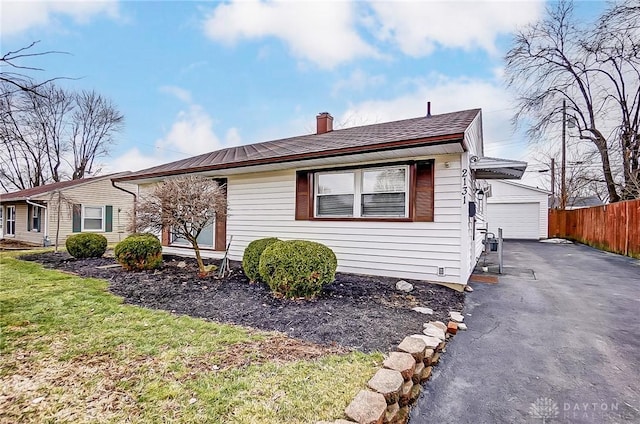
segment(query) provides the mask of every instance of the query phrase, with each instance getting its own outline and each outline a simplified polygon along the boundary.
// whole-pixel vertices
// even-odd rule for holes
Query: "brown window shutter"
[[[219,219],[216,216],[215,225],[215,234],[214,247],[216,251],[226,251],[226,244],[227,236],[226,232],[227,222],[227,214]],[[215,181],[224,189],[225,199],[227,198],[227,179],[220,178]]]
[[[296,174],[296,199],[295,220],[310,220],[313,216],[313,195],[312,172],[308,171],[298,171]]]
[[[161,244],[164,246],[169,246],[170,244],[170,232],[169,228],[165,226],[165,227],[162,228],[161,235]]]
[[[431,222],[434,220],[434,166],[432,160],[427,162],[419,162],[412,166],[415,170],[415,184],[412,209],[414,221]]]

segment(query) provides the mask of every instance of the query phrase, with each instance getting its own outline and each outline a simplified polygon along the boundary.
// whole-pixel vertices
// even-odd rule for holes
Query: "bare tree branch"
[[[199,267],[200,274],[206,274],[198,243],[198,237],[205,228],[214,224],[216,219],[223,219],[227,214],[226,187],[220,185],[212,179],[191,175],[168,179],[157,185],[148,196],[142,196],[136,208],[136,214],[134,218],[134,228],[157,232],[168,230],[173,238],[181,238],[187,240],[193,247]]]

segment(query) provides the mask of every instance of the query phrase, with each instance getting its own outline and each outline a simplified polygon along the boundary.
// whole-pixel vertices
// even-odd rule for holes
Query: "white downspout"
[[[27,199],[25,199],[27,204],[44,209],[44,230],[43,243],[43,247],[45,244],[45,240],[48,240],[48,217],[47,206],[32,202],[28,197]],[[27,220],[31,219],[29,218],[31,217],[27,216]]]

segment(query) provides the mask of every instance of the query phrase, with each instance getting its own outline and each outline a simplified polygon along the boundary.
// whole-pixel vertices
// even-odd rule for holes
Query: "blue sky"
[[[94,89],[112,100],[125,116],[126,124],[110,157],[104,159],[103,171],[136,170],[225,147],[314,132],[316,113],[328,110],[335,118],[334,126],[352,126],[420,116],[426,112],[426,102],[431,100],[433,114],[478,107],[483,109],[485,155],[528,160],[532,152],[522,134],[514,133],[509,122],[513,109],[513,99],[505,88],[503,78],[503,56],[509,46],[512,30],[541,18],[546,3],[538,1],[433,1],[411,2],[277,1],[207,2],[185,1],[127,1],[15,2],[2,0],[1,53],[39,41],[38,50],[56,50],[70,53],[40,57],[27,63],[46,70],[32,75],[41,79],[59,76],[75,78],[59,82],[73,89]],[[604,8],[604,2],[578,2],[578,13],[586,20]]]

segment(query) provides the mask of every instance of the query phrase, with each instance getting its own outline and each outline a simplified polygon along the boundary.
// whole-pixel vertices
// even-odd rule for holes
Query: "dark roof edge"
[[[132,171],[120,171],[114,173],[75,180],[71,180],[63,181],[63,183],[77,181],[77,183],[68,185],[61,187],[53,187],[48,190],[44,190],[38,193],[28,196],[16,196],[10,197],[10,195],[14,195],[29,190],[41,187],[44,188],[48,185],[52,185],[57,183],[51,183],[14,192],[4,193],[0,193],[0,201],[5,202],[18,201],[22,201],[48,193],[52,191],[72,189],[83,185],[100,181],[107,179],[113,179],[113,176],[124,174],[130,174]]]
[[[390,150],[420,146],[424,144],[433,145],[452,144],[457,142],[461,143],[464,150],[468,150],[464,140],[464,133],[458,133],[417,139],[413,139],[382,143],[372,146],[359,146],[339,149],[290,155],[279,157],[258,159],[241,162],[226,163],[219,165],[208,165],[197,167],[193,167],[169,171],[163,171],[115,178],[111,179],[118,182],[123,181],[133,181],[141,179],[185,174],[189,173],[215,170],[239,168],[267,164],[292,162],[309,159],[314,159],[326,157],[335,157],[358,153]]]

